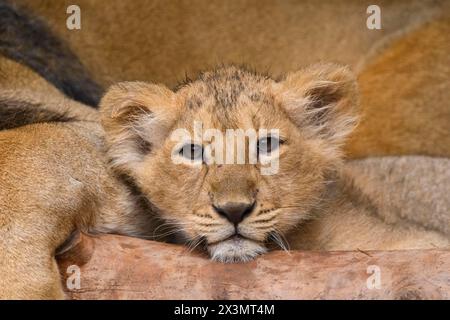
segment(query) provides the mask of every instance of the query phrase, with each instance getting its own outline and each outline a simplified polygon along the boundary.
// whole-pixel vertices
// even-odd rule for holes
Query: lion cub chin
[[[226,240],[213,244],[209,244],[207,248],[209,254],[212,260],[227,263],[246,262],[252,260],[259,255],[267,252],[266,248],[263,244],[256,242],[252,240],[246,239],[240,236],[236,235]]]

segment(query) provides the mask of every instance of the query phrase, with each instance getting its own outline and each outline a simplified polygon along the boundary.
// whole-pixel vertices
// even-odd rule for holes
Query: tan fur
[[[98,112],[82,104],[69,99],[60,92],[43,78],[25,66],[0,55],[0,97],[11,100],[22,100],[31,103],[42,103],[42,107],[59,113],[63,113],[81,120],[94,121],[98,121]]]
[[[5,178],[1,180],[0,206],[1,298],[64,298],[54,258],[55,250],[77,229],[86,232],[111,232],[151,238],[167,235],[172,227],[194,246],[201,235],[206,238],[211,256],[220,261],[243,261],[265,252],[270,232],[276,231],[274,241],[279,243],[284,234],[295,248],[338,249],[385,249],[440,246],[448,246],[448,237],[435,231],[426,231],[408,222],[385,223],[377,212],[377,192],[374,200],[365,193],[375,190],[371,182],[352,181],[353,169],[343,169],[341,147],[355,123],[357,97],[354,78],[346,68],[333,65],[317,65],[292,74],[280,82],[233,67],[225,68],[203,74],[201,78],[173,92],[163,86],[143,83],[125,83],[114,86],[102,100],[102,121],[105,133],[89,112],[79,121],[57,124],[37,124],[0,132],[0,175]],[[199,166],[175,165],[171,160],[174,142],[168,138],[176,127],[191,130],[194,118],[216,129],[258,127],[279,128],[286,142],[280,146],[280,172],[272,176],[261,176],[256,165]],[[257,200],[256,209],[241,223],[240,232],[251,240],[243,238],[222,241],[230,235],[233,226],[211,209],[212,204]],[[66,99],[62,105],[59,95],[37,80],[41,103],[66,111],[72,106],[76,111],[79,105]],[[15,96],[29,99],[26,86],[16,85]],[[165,222],[159,227],[155,215]],[[291,232],[297,227],[308,232]],[[427,227],[434,227],[437,223],[427,223]],[[399,218],[406,215],[400,208]]]
[[[413,157],[403,158],[377,158],[363,160],[358,164],[351,164],[342,172],[342,176],[338,179],[335,191],[316,214],[314,218],[300,226],[286,237],[291,248],[306,250],[325,250],[329,251],[344,250],[393,250],[439,248],[450,246],[450,237],[448,231],[450,220],[446,190],[450,180],[447,174],[441,184],[442,189],[430,190],[431,183],[423,185],[415,179],[425,171],[428,178],[435,180],[439,175],[432,170],[447,171],[450,166],[448,159],[440,159]],[[380,167],[388,171],[383,171],[380,178]],[[395,182],[400,178],[407,181]],[[408,170],[406,177],[403,171]],[[430,198],[436,200],[431,203]]]
[[[414,31],[397,39],[386,50],[381,50],[364,68],[358,77],[361,93],[362,118],[359,128],[353,133],[345,151],[355,157],[396,154],[424,154],[436,156],[450,156],[450,148],[450,17],[448,13],[444,18],[433,21]]]
[[[79,230],[85,232],[108,232],[139,236],[151,236],[155,225],[151,216],[142,213],[138,199],[107,169],[102,151],[101,130],[97,124],[80,121],[62,124],[37,124],[0,132],[0,147],[2,151],[0,173],[2,177],[0,184],[0,274],[2,281],[0,292],[0,298],[64,298],[54,256],[58,247],[62,245],[72,232]]]
[[[64,298],[60,276],[54,256],[56,251],[74,231],[79,230],[86,232],[113,232],[134,235],[143,235],[154,228],[152,218],[141,213],[135,206],[139,206],[139,202],[128,190],[105,166],[103,143],[103,131],[98,122],[98,112],[90,108],[67,98],[31,70],[8,59],[0,57],[0,97],[2,102],[13,101],[22,101],[39,104],[41,108],[73,117],[74,121],[59,123],[46,123],[29,125],[0,132],[0,299],[35,299]]]
[[[128,83],[115,86],[103,100],[103,119],[109,151],[107,160],[97,112],[67,98],[32,71],[10,60],[0,57],[0,98],[40,103],[42,108],[67,114],[79,120],[71,123],[31,125],[0,133],[0,298],[64,298],[54,258],[55,251],[77,229],[87,232],[112,232],[156,239],[174,229],[183,229],[188,240],[200,235],[207,235],[211,255],[217,260],[230,261],[246,260],[265,251],[267,231],[275,228],[278,232],[271,240],[284,245],[283,235],[293,248],[332,250],[422,248],[448,245],[448,192],[450,165],[447,159],[413,158],[378,158],[356,161],[343,168],[341,146],[354,123],[354,88],[352,78],[345,69],[314,68],[293,74],[283,84],[246,74],[242,80],[246,87],[266,98],[257,114],[260,126],[279,126],[288,133],[289,141],[283,147],[280,176],[262,178],[250,165],[214,167],[205,174],[205,169],[176,167],[170,162],[167,135],[176,127],[189,127],[195,117],[211,126],[222,129],[228,126],[254,126],[248,115],[255,113],[257,102],[243,95],[237,103],[246,109],[234,112],[228,122],[223,121],[224,114],[216,113],[213,99],[204,92],[205,82],[199,81],[174,93],[165,87],[142,83]],[[42,0],[23,3],[46,18],[57,33],[67,39],[98,80],[104,84],[127,80],[157,81],[173,86],[186,72],[191,75],[220,62],[246,63],[278,75],[295,70],[300,66],[322,60],[338,61],[358,68],[358,82],[361,89],[362,119],[345,150],[352,157],[371,155],[424,153],[449,157],[448,74],[449,30],[446,1],[379,2],[382,12],[382,31],[365,29],[366,6],[357,1],[344,3],[307,1],[300,4],[259,1],[138,2],[112,1],[106,6],[101,2],[77,1],[82,9],[82,31],[68,31],[65,25],[67,1]],[[230,224],[211,210],[211,204],[255,200],[261,205],[243,223],[243,232],[254,240],[219,242],[230,230]],[[340,102],[325,128],[319,130],[312,123],[314,113],[304,114],[308,93],[322,94],[315,81],[338,83],[329,93]],[[258,212],[263,220],[275,219],[259,224],[264,229],[256,230]],[[155,213],[165,220],[164,225],[156,227]],[[153,206],[142,200],[141,191],[153,201]],[[126,181],[117,174],[131,175],[136,181]],[[200,101],[206,109],[191,110]],[[216,84],[226,91],[228,86],[220,81]],[[142,190],[135,190],[135,182]],[[110,160],[112,171],[106,164]]]
[[[424,156],[409,156],[407,157],[383,157],[349,161],[347,165],[354,178],[356,185],[360,187],[365,194],[371,195],[372,200],[379,209],[378,214],[389,223],[401,223],[403,219],[412,223],[421,225],[429,229],[439,230],[446,234],[450,234],[450,216],[449,212],[450,198],[446,195],[450,194],[450,158],[432,158]]]

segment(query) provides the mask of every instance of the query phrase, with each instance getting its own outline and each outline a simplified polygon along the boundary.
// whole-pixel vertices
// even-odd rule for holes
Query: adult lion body
[[[98,122],[98,112],[65,96],[49,83],[27,67],[0,56],[0,69],[2,73],[0,80],[0,184],[0,298],[5,299],[27,298],[32,299],[64,298],[59,272],[54,257],[56,253],[75,230],[90,232],[95,224],[98,232],[112,230],[126,234],[143,234],[142,230],[152,230],[150,217],[134,215],[132,206],[126,210],[122,209],[123,197],[127,198],[128,194],[106,167],[103,152],[103,131]],[[140,200],[135,200],[136,206],[140,205]],[[130,221],[126,222],[128,212]]]

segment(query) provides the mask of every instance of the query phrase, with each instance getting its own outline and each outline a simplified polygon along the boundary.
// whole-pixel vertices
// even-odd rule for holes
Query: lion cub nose
[[[240,203],[233,202],[229,202],[217,207],[213,205],[215,211],[226,218],[232,223],[236,225],[241,222],[244,218],[252,212],[255,206],[255,202],[251,203],[246,203],[238,202]]]

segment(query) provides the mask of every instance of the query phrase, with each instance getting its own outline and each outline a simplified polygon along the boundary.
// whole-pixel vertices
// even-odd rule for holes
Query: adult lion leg
[[[83,157],[82,151],[73,152],[81,140],[71,141],[68,135],[72,133],[60,125],[38,124],[0,132],[0,294],[1,299],[57,299],[64,298],[59,272],[54,258],[56,249],[67,239],[74,230],[89,225],[92,209],[92,196],[86,185],[86,180],[80,173],[88,170],[76,156],[77,152]]]
[[[1,252],[0,273],[1,280],[0,299],[63,299],[64,295],[57,265],[54,257],[47,249],[44,253],[40,245],[31,245],[27,243],[18,244],[13,247],[4,246],[4,236],[9,234],[1,234],[2,245],[0,247]],[[42,245],[49,245],[44,243]]]
[[[48,186],[41,186],[39,191],[35,190],[35,194],[29,193],[25,199],[21,195],[21,191],[2,188],[0,200],[0,299],[63,299],[64,295],[59,272],[55,258],[56,249],[68,238],[79,222],[78,208],[83,211],[75,199],[67,198],[68,193],[63,192],[59,194],[55,192],[53,201],[48,201],[45,196],[50,190],[43,190]],[[21,187],[17,181],[17,188]],[[10,200],[6,199],[9,193]]]
[[[76,216],[73,211],[62,208],[52,207],[55,203],[45,203],[44,199],[36,199],[32,193],[27,197],[17,201],[20,191],[6,190],[2,187],[0,209],[0,299],[60,299],[64,298],[59,271],[54,257],[56,248],[62,244],[76,226]],[[10,193],[11,201],[5,200],[5,191]],[[55,195],[55,199],[61,196]]]

